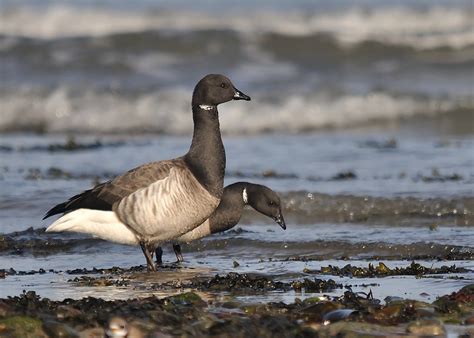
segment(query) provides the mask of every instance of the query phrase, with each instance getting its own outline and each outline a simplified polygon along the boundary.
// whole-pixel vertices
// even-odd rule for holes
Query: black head
[[[199,105],[216,106],[219,104],[234,100],[245,100],[250,101],[250,97],[237,90],[229,79],[223,75],[217,74],[209,74],[199,81],[194,90],[193,97],[193,106]]]
[[[246,193],[247,203],[257,211],[273,219],[285,230],[286,226],[283,215],[281,209],[281,201],[277,193],[267,187],[262,185],[252,184],[248,184],[246,188]]]

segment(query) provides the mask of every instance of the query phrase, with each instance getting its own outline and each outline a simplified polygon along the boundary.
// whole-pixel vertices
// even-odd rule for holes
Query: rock
[[[307,292],[323,292],[333,290],[337,288],[341,287],[341,285],[336,283],[334,280],[327,280],[317,279],[311,280],[306,278],[301,281],[294,281],[291,285],[295,291],[300,291],[304,289],[306,293]]]
[[[90,328],[84,330],[79,333],[79,338],[104,338],[105,336],[105,330],[102,328]]]
[[[326,314],[339,309],[343,306],[342,305],[338,303],[330,301],[326,302],[323,302],[312,304],[301,309],[300,313],[308,314],[312,320],[316,321],[317,322],[322,322],[324,317]]]
[[[418,307],[415,309],[416,317],[419,318],[430,318],[435,316],[435,309],[436,308],[427,306],[428,307]]]
[[[401,337],[406,336],[399,327],[392,327],[379,325],[360,322],[349,322],[341,321],[339,322],[323,326],[321,328],[318,332],[318,337],[361,337]]]
[[[338,173],[331,178],[331,180],[349,180],[356,179],[357,177],[357,176],[354,172],[350,171],[345,171],[347,172],[342,172]]]
[[[4,302],[0,300],[0,318],[6,317],[8,314],[12,312],[12,310],[10,306]]]
[[[464,319],[463,322],[464,325],[474,325],[474,313],[472,313]]]
[[[433,302],[439,312],[446,313],[471,313],[474,309],[474,284],[469,284],[457,292],[453,292],[452,294],[443,296],[439,298]]]
[[[167,298],[166,301],[169,302],[174,305],[187,305],[200,306],[204,306],[208,304],[200,298],[196,293],[192,292],[187,292],[185,293],[184,293],[173,296]]]
[[[197,278],[191,279],[190,287],[196,288],[200,290],[227,291],[247,292],[250,290],[266,291],[277,290],[289,290],[290,286],[289,283],[274,281],[265,276],[256,274],[240,274],[232,272],[224,276],[217,275],[209,279]]]
[[[406,328],[406,332],[422,336],[434,336],[445,335],[446,331],[443,325],[439,320],[435,320],[431,319],[432,320],[423,319],[425,320],[419,320],[409,323]]]
[[[71,306],[65,305],[61,305],[57,307],[56,314],[57,319],[64,319],[75,318],[81,315],[82,313],[81,311]]]
[[[404,298],[397,296],[388,296],[384,298],[384,300],[388,306],[389,303],[396,302],[401,302],[405,300]]]

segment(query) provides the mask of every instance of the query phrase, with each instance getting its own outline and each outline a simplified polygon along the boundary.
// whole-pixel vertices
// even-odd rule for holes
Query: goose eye
[[[226,88],[227,87],[225,83],[221,83],[220,87],[222,88]]]
[[[269,203],[270,206],[273,206],[274,204],[273,200],[272,202],[271,200]]]

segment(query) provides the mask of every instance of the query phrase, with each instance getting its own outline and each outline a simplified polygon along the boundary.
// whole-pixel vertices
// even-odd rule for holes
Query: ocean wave
[[[236,255],[246,255],[258,253],[273,253],[274,261],[301,261],[305,262],[329,259],[337,259],[346,260],[350,257],[352,259],[375,260],[385,259],[390,260],[410,260],[431,259],[435,258],[441,260],[471,260],[474,256],[474,250],[470,247],[461,243],[457,245],[427,241],[408,241],[408,243],[399,243],[403,240],[393,242],[388,239],[381,242],[366,242],[360,237],[351,241],[333,239],[307,240],[286,241],[286,236],[282,233],[280,241],[267,241],[264,237],[258,240],[249,238],[229,237],[221,240],[219,235],[214,235],[203,240],[190,243],[185,247],[189,251],[206,252],[213,254],[232,251]]]
[[[343,195],[331,195],[301,191],[282,194],[285,216],[298,224],[308,224],[332,221],[343,222],[363,222],[367,223],[376,222],[396,223],[401,220],[404,225],[420,224],[420,220],[439,221],[446,219],[458,219],[458,225],[474,225],[474,197],[464,197],[453,199],[431,198],[421,199],[409,197],[391,198]]]
[[[64,86],[52,90],[25,88],[0,91],[0,100],[2,104],[2,113],[0,117],[0,131],[85,132],[97,133],[152,132],[167,134],[189,134],[192,130],[192,120],[190,116],[190,99],[189,90],[177,87],[156,90],[122,94],[112,91],[98,91],[90,89],[75,90]],[[473,109],[471,100],[421,97],[410,95],[394,94],[382,91],[375,91],[365,95],[347,94],[335,94],[327,91],[311,94],[293,94],[285,97],[255,96],[253,101],[247,105],[229,104],[221,106],[221,128],[224,133],[233,134],[253,134],[271,131],[300,132],[329,128],[345,128],[357,126],[365,126],[378,122],[389,122],[416,116],[428,116],[432,117],[455,112],[460,109]]]
[[[62,72],[77,72],[94,79],[96,73],[107,73],[127,76],[136,75],[166,78],[169,82],[176,81],[176,74],[194,72],[196,68],[211,69],[230,69],[240,66],[242,72],[249,65],[256,69],[248,69],[248,75],[258,73],[272,74],[277,71],[289,75],[297,73],[299,69],[326,71],[342,66],[355,68],[363,66],[379,74],[394,73],[406,64],[423,65],[465,66],[470,67],[474,64],[474,43],[455,50],[448,48],[442,49],[418,50],[409,45],[395,44],[385,41],[364,40],[349,46],[342,46],[334,36],[323,33],[307,34],[303,36],[295,36],[273,32],[262,34],[257,38],[244,38],[235,30],[203,30],[188,32],[166,32],[155,30],[112,34],[104,36],[72,37],[49,40],[27,37],[17,37],[0,35],[0,58],[7,66],[4,75],[14,77],[16,73],[7,73],[11,70],[25,72],[25,77],[33,71],[41,74],[46,71],[55,72],[57,77]]]
[[[131,11],[113,9],[59,5],[52,5],[44,8],[19,6],[4,8],[0,28],[0,34],[49,39],[53,38],[77,36],[101,36],[126,32],[137,32],[149,30],[173,30],[190,31],[212,29],[230,29],[243,34],[249,39],[258,38],[259,33],[275,33],[293,36],[303,36],[322,33],[332,35],[343,45],[351,45],[367,40],[372,40],[386,43],[406,45],[423,49],[443,47],[459,48],[474,45],[474,36],[472,32],[472,7],[446,6],[434,5],[426,9],[412,8],[407,6],[366,8],[354,7],[337,11],[322,11],[315,8],[310,10],[294,9],[282,11],[256,8],[253,12],[210,13],[194,10],[155,9]]]

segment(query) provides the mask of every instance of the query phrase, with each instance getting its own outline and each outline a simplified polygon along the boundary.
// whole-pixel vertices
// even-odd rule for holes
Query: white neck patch
[[[244,204],[248,204],[248,195],[245,187],[243,190],[242,196]]]
[[[204,110],[208,110],[207,111],[211,110],[216,106],[208,105],[199,105],[199,109],[200,108]]]

